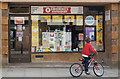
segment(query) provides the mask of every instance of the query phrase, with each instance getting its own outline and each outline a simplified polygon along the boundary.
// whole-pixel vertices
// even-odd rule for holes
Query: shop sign
[[[45,13],[56,14],[61,13],[62,14],[71,13],[71,7],[43,7],[43,13]]]
[[[74,7],[70,6],[31,6],[31,14],[83,14],[83,6],[78,6]]]
[[[85,20],[85,24],[88,25],[93,25],[95,21],[94,17],[92,16],[87,16]]]
[[[15,17],[15,21],[14,19],[15,23],[16,24],[24,24],[24,17]]]

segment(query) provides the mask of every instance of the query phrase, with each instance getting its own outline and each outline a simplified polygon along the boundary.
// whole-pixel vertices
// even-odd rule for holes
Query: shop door
[[[10,16],[9,21],[9,46],[10,44],[9,49],[10,49],[9,56],[9,62],[12,63],[27,63],[31,61],[30,45],[31,45],[30,38],[30,31],[31,33],[30,29],[29,16]]]

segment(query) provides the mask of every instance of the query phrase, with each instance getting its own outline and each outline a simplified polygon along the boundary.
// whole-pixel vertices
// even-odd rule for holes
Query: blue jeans
[[[85,72],[89,71],[88,70],[88,68],[90,57],[84,57],[85,61]]]

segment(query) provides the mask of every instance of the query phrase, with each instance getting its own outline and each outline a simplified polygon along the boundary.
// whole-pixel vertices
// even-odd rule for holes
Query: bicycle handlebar
[[[91,55],[88,55],[92,57],[97,54],[95,53]]]

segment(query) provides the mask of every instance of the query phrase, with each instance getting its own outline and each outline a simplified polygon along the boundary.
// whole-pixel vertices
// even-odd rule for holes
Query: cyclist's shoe
[[[86,71],[85,74],[90,75],[90,72]]]

